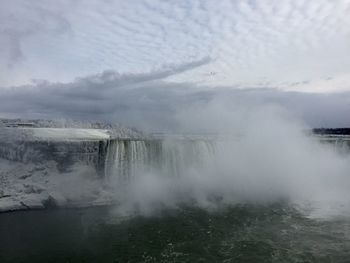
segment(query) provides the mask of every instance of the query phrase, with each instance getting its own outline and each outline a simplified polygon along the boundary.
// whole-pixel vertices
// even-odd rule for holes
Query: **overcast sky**
[[[0,0],[0,117],[19,116],[52,116],[84,118],[112,118],[132,123],[149,118],[148,124],[157,122],[158,126],[174,124],[165,114],[173,112],[181,105],[191,105],[229,94],[232,98],[232,102],[249,105],[254,104],[277,103],[299,115],[312,126],[350,126],[350,0],[176,0],[34,0]]]

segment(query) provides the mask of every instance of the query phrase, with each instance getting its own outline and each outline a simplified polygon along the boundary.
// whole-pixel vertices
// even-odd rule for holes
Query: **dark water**
[[[322,262],[350,262],[350,219],[318,220],[308,219],[289,206],[277,204],[266,206],[235,206],[212,212],[193,207],[185,207],[175,210],[164,210],[151,217],[138,217],[122,218],[112,213],[110,208],[92,208],[80,210],[58,210],[21,212],[0,214],[0,262],[156,262]]]

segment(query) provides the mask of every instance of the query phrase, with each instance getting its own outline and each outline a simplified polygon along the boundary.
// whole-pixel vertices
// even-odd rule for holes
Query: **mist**
[[[175,208],[183,204],[192,205],[211,210],[227,206],[241,204],[270,204],[276,202],[288,202],[310,216],[319,217],[334,216],[350,212],[349,207],[350,194],[348,190],[350,186],[349,172],[350,168],[350,155],[340,154],[333,145],[322,144],[308,132],[310,128],[293,114],[278,106],[272,105],[245,107],[231,104],[227,101],[218,99],[206,104],[178,110],[176,114],[176,118],[183,130],[199,133],[215,133],[216,138],[213,142],[213,152],[200,152],[201,163],[195,162],[185,165],[177,177],[172,176],[166,171],[158,171],[150,173],[143,172],[132,178],[127,186],[115,180],[114,192],[121,204],[115,211],[125,215],[139,214],[146,215],[153,215],[163,208]],[[167,142],[169,145],[179,143],[170,138]]]

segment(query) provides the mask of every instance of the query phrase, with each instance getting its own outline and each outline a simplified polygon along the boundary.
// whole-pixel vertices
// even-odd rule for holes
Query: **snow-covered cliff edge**
[[[0,212],[28,209],[41,209],[54,206],[77,206],[91,204],[101,204],[108,203],[107,200],[101,201],[104,195],[101,178],[104,174],[105,164],[103,152],[107,141],[118,138],[137,138],[141,136],[139,132],[124,127],[98,124],[90,125],[86,123],[82,125],[77,122],[66,124],[62,129],[58,122],[46,121],[31,122],[20,120],[1,120],[0,127]]]

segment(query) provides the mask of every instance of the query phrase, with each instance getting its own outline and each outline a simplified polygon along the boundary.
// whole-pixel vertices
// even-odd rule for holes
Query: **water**
[[[78,210],[58,210],[36,211],[0,214],[0,262],[149,262],[308,262],[349,262],[350,254],[350,218],[342,218],[323,220],[309,219],[284,202],[268,205],[242,205],[226,207],[210,212],[192,205],[182,206],[176,209],[162,209],[150,217],[136,216],[122,217],[115,214],[116,208],[107,207]]]
[[[161,173],[168,176],[177,177],[184,173],[184,169],[197,168],[201,168],[206,163],[211,162],[215,154],[216,143],[211,140],[199,140],[201,139],[185,140],[181,139],[175,140],[123,140],[118,139],[106,141],[102,149],[100,159],[104,159],[104,177],[113,177],[121,182],[128,181],[138,175],[146,173]]]

